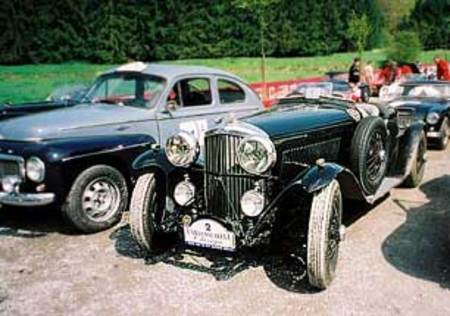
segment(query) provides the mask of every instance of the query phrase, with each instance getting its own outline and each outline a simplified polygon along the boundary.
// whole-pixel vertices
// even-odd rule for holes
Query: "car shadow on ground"
[[[443,288],[450,289],[450,240],[449,236],[450,228],[450,175],[446,175],[439,178],[434,179],[420,186],[420,190],[424,193],[429,201],[423,205],[415,207],[411,201],[397,199],[393,201],[406,213],[406,221],[386,238],[382,246],[382,250],[386,260],[399,270],[414,277],[434,282],[438,284]]]
[[[181,268],[210,274],[217,280],[228,280],[244,270],[255,267],[262,267],[268,278],[278,287],[291,292],[302,293],[314,293],[318,291],[309,285],[306,273],[306,236],[299,235],[298,230],[292,233],[293,238],[288,238],[280,244],[271,248],[270,252],[264,251],[253,251],[245,254],[225,256],[223,252],[197,249],[193,250],[179,244],[166,251],[158,253],[150,253],[142,250],[133,239],[128,224],[124,224],[110,233],[110,239],[114,241],[115,249],[119,254],[129,258],[142,260],[149,265],[160,263],[165,263]],[[347,202],[344,209],[348,210],[342,221],[347,226],[351,225],[374,207],[363,203]],[[289,240],[293,240],[302,246],[296,248],[296,253],[287,255],[284,249],[289,246]],[[173,241],[167,241],[167,246]]]
[[[66,235],[72,235],[77,234],[74,228],[64,222],[60,213],[53,208],[20,208],[3,206],[0,210],[0,237],[5,236],[28,238],[36,238],[43,237],[51,233],[58,233]]]

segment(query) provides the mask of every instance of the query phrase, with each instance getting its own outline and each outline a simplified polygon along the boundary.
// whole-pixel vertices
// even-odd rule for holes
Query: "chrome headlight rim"
[[[237,155],[239,165],[248,173],[256,175],[260,175],[266,172],[275,165],[277,158],[276,150],[274,144],[269,138],[261,136],[248,136],[243,139],[238,146]],[[251,169],[243,162],[242,151],[242,147],[249,142],[257,142],[262,145],[265,150],[267,154],[267,161],[265,165],[258,170]]]
[[[182,207],[186,207],[192,204],[193,204],[195,196],[196,190],[194,184],[187,180],[186,180],[179,182],[175,187],[173,193],[173,197],[175,201],[178,205]],[[179,191],[183,189],[188,189],[186,190],[190,191],[190,195],[188,198],[181,200],[179,196],[183,194],[184,193]]]
[[[257,189],[253,189],[245,192],[242,196],[240,202],[241,210],[244,215],[248,217],[256,217],[260,215],[263,211],[265,206],[265,198],[263,194],[258,190]],[[248,206],[252,206],[253,210],[249,210]],[[250,202],[254,203],[250,205],[249,204]],[[249,200],[253,199],[253,201]]]
[[[190,133],[186,132],[180,132],[168,138],[166,142],[165,151],[166,156],[170,163],[177,167],[187,167],[194,163],[197,159],[199,155],[200,149],[198,141],[196,137]],[[182,139],[188,147],[188,151],[186,156],[181,157],[176,157],[177,153],[172,152],[173,142],[176,138]]]
[[[26,160],[25,167],[27,178],[32,181],[38,183],[43,182],[45,178],[46,169],[45,164],[39,157],[35,156],[32,156]]]
[[[427,114],[426,121],[428,124],[433,125],[437,124],[439,122],[440,116],[437,112],[431,112]]]

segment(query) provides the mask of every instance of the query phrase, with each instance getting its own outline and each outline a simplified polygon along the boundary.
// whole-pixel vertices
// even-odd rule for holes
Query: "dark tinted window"
[[[241,88],[240,86],[232,82],[226,80],[220,79],[218,81],[218,89],[220,101],[220,103],[224,104],[231,103],[235,103],[244,102],[245,100],[245,93]]]
[[[174,86],[169,95],[169,101],[174,101],[180,106],[195,106],[208,105],[212,103],[212,97],[209,79],[202,78],[182,79]]]

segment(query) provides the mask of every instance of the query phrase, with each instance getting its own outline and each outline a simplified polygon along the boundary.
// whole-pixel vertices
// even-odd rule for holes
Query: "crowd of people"
[[[394,61],[389,61],[377,72],[375,72],[372,61],[368,61],[363,64],[360,58],[356,57],[353,61],[348,72],[348,82],[352,85],[356,86],[360,84],[367,84],[372,91],[383,85],[388,85],[407,75],[414,74],[422,74],[429,78],[433,78],[439,80],[443,80],[450,81],[450,63],[439,56],[434,57],[434,64],[436,68],[436,72],[432,74],[430,72],[430,67],[419,63],[405,63],[399,64]]]

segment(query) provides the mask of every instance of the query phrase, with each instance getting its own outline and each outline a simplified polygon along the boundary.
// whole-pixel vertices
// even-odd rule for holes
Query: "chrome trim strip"
[[[0,204],[10,205],[15,206],[41,206],[51,204],[55,199],[55,193],[16,193],[12,194],[4,192],[0,192]]]
[[[109,153],[118,151],[128,149],[139,147],[144,147],[148,145],[150,145],[150,141],[145,143],[134,144],[132,145],[126,146],[120,145],[114,148],[102,150],[90,153],[82,154],[70,157],[63,158],[62,161],[64,162],[69,161],[75,159],[87,157],[95,155]]]

